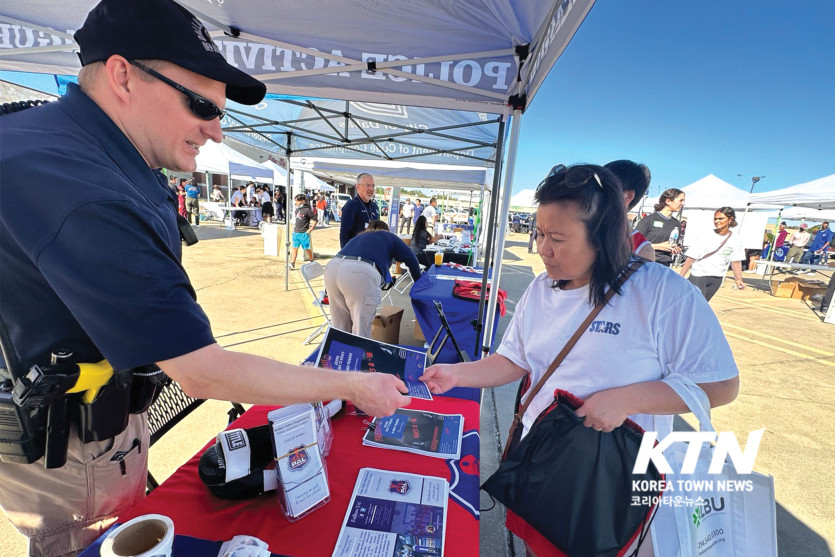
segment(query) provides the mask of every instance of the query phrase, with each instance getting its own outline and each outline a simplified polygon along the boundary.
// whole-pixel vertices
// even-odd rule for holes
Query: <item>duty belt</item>
[[[373,266],[381,276],[381,279],[384,279],[384,274],[379,267],[377,263],[370,259],[359,256],[349,255],[344,255],[338,254],[333,257],[337,258],[351,260],[355,260],[360,261]]]

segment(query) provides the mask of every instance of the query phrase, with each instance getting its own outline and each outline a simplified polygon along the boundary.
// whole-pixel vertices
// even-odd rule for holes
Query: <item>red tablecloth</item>
[[[479,406],[477,402],[451,398],[437,397],[432,401],[413,400],[411,408],[464,416],[464,437],[461,460],[450,461],[390,450],[362,446],[363,418],[341,414],[333,421],[334,439],[330,454],[326,459],[332,500],[299,521],[291,523],[285,519],[273,493],[244,501],[230,501],[214,497],[202,483],[198,475],[199,452],[181,467],[147,498],[119,518],[121,523],[141,514],[158,513],[172,517],[177,534],[212,540],[229,540],[235,535],[253,535],[267,542],[272,552],[301,557],[321,557],[331,555],[349,503],[359,469],[363,467],[370,467],[443,477],[451,481],[444,553],[449,556],[477,556],[479,549],[478,497],[479,481],[479,454],[478,450]],[[254,406],[230,426],[246,428],[267,423],[266,413],[274,407]]]

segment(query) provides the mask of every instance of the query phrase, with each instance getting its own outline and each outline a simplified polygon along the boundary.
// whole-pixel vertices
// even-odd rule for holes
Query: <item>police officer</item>
[[[181,243],[176,200],[159,168],[193,173],[199,148],[210,139],[222,142],[220,121],[227,98],[250,106],[264,99],[265,85],[225,62],[200,20],[171,0],[101,0],[75,35],[82,65],[77,81],[60,100],[3,117],[0,143],[0,314],[7,333],[4,345],[23,367],[49,363],[50,352],[60,347],[70,348],[78,362],[108,361],[116,370],[156,364],[191,396],[267,404],[285,404],[335,398],[351,399],[370,414],[385,415],[408,403],[405,385],[390,374],[347,374],[321,369],[308,369],[252,355],[226,351],[217,344],[181,262]],[[19,530],[30,538],[30,556],[76,555],[113,523],[118,514],[143,495],[147,465],[148,432],[146,414],[131,414],[124,430],[112,438],[82,444],[72,425],[65,466],[46,470],[42,462],[27,464],[0,461],[0,504]]]
[[[379,208],[373,199],[375,191],[375,184],[373,176],[367,173],[360,173],[357,178],[356,189],[357,195],[345,204],[342,210],[342,219],[340,227],[340,248],[344,248],[349,241],[367,228],[372,221],[379,219]]]

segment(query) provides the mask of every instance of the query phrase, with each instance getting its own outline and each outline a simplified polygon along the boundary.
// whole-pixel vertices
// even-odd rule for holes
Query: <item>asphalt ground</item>
[[[821,322],[823,316],[813,310],[811,302],[772,297],[759,277],[745,274],[746,290],[734,290],[728,280],[711,302],[733,350],[741,375],[740,395],[732,404],[714,410],[711,417],[717,430],[734,432],[743,443],[750,431],[766,428],[754,469],[774,476],[777,501],[778,546],[781,556],[830,557],[835,546],[835,457],[835,438],[831,431],[835,394],[835,326]],[[285,290],[284,265],[280,259],[263,255],[263,240],[255,227],[229,231],[210,221],[199,228],[200,244],[184,249],[184,263],[219,343],[228,348],[298,364],[314,349],[301,343],[323,322],[298,271],[291,271],[289,290]],[[150,449],[150,469],[158,481],[163,481],[226,425],[228,402],[207,401]],[[516,385],[484,390],[481,419],[481,468],[482,482],[495,470],[511,418]],[[544,269],[537,255],[527,254],[527,235],[510,233],[504,255],[501,287],[508,291],[508,316],[501,320],[496,339],[500,339],[521,294],[534,276]],[[524,556],[524,547],[503,528],[503,510],[500,505],[482,512],[480,554],[499,557]],[[316,229],[312,240],[317,259],[324,264],[338,249],[338,226]],[[0,519],[0,556],[26,556],[26,543],[6,519]],[[393,295],[392,304],[405,308],[400,343],[422,344],[413,338],[413,312],[407,296]],[[693,417],[688,414],[677,421],[680,428],[695,427]],[[492,506],[488,496],[482,493],[482,510]]]

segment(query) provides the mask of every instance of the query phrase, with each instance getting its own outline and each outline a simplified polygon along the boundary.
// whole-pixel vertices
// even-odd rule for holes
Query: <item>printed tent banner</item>
[[[526,108],[593,5],[595,0],[470,0],[385,3],[369,0],[315,0],[277,5],[271,0],[249,0],[245,2],[207,2],[203,0],[179,0],[181,4],[198,16],[206,25],[227,60],[265,82],[272,94],[442,108],[501,114]],[[0,69],[74,75],[80,67],[71,34],[82,25],[95,0],[28,0],[0,5]]]
[[[491,114],[374,103],[290,99],[269,97],[256,106],[246,106],[231,102],[227,104],[227,116],[221,121],[225,136],[255,148],[273,152],[285,152],[289,149],[295,156],[401,160],[414,160],[431,163],[493,166],[497,142],[498,116]]]

